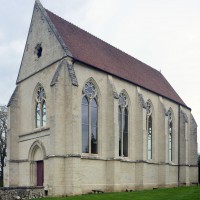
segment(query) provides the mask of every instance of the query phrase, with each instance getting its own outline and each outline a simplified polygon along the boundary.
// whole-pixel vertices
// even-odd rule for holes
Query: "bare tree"
[[[4,162],[6,155],[6,141],[7,125],[7,108],[4,104],[3,106],[0,106],[0,180],[2,183],[3,179],[3,172]]]
[[[198,176],[198,180],[200,184],[200,154],[198,154],[198,169],[199,171]]]

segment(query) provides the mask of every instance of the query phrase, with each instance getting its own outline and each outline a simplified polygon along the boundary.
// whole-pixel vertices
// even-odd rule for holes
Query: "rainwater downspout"
[[[178,186],[180,186],[180,106],[179,104],[178,111]]]

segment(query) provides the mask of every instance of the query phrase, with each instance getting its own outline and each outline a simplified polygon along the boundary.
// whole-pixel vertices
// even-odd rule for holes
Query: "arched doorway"
[[[30,185],[33,186],[43,186],[44,184],[44,159],[46,155],[45,150],[43,144],[39,141],[35,141],[32,145],[29,151],[30,170]]]

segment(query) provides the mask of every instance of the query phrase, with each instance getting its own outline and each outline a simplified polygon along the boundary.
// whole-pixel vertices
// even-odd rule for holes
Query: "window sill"
[[[105,160],[101,158],[100,158],[98,154],[92,154],[82,153],[81,156],[82,159],[86,159],[97,160]]]
[[[120,157],[116,158],[122,161],[130,161],[130,158],[128,157],[118,156]]]
[[[152,159],[148,159],[143,161],[148,164],[152,164],[159,163],[157,162]]]
[[[173,161],[169,161],[169,165],[176,166],[176,165]]]

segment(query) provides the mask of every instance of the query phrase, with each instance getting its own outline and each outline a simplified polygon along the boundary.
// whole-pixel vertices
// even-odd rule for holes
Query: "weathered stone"
[[[44,192],[44,188],[42,187],[8,187],[3,187],[5,188],[0,188],[0,200],[20,200],[24,199],[24,200],[28,199],[41,198],[45,196]]]

